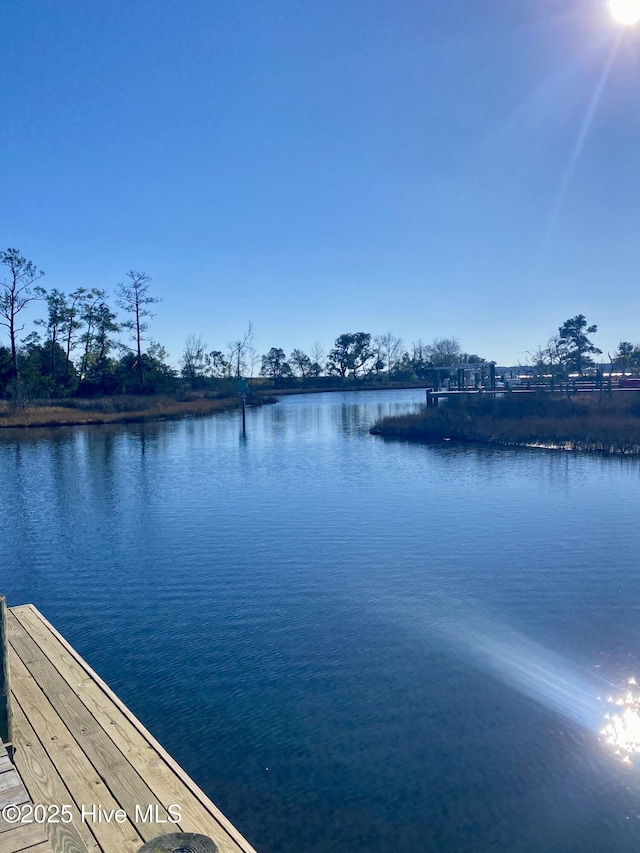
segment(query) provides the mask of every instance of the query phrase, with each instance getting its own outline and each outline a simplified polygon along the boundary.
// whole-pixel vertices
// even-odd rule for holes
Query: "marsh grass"
[[[506,394],[502,399],[480,394],[450,398],[436,409],[425,409],[421,414],[386,418],[370,430],[375,434],[421,440],[443,440],[490,442],[507,445],[531,445],[627,454],[640,454],[640,393],[629,391],[610,394],[590,393],[569,398],[550,394]]]
[[[9,401],[0,401],[0,427],[27,427],[137,422],[148,419],[169,418],[208,414],[238,407],[241,403],[235,398],[221,398],[193,393],[183,393],[176,397],[162,396],[116,396],[93,399],[72,398],[60,400],[37,401],[26,410],[16,409]]]

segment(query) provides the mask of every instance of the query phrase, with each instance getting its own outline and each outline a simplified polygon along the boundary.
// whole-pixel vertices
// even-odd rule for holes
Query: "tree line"
[[[161,301],[150,293],[150,277],[143,272],[129,270],[126,283],[117,284],[114,306],[105,289],[80,287],[68,294],[56,288],[48,291],[39,283],[45,273],[13,248],[0,252],[0,263],[5,269],[0,281],[0,325],[6,329],[9,346],[0,345],[0,395],[18,400],[31,397],[108,394],[167,390],[175,379],[175,373],[167,363],[167,353],[159,343],[145,340],[152,316],[151,306]],[[37,329],[19,339],[26,325],[23,319],[25,309],[33,302],[42,302],[47,315],[34,321]],[[122,332],[129,335],[130,344],[117,337]],[[122,311],[119,318],[114,307]]]
[[[202,336],[190,335],[186,341],[181,363],[181,376],[194,387],[203,386],[210,377],[254,376],[256,372],[277,386],[306,383],[329,377],[345,380],[391,379],[398,381],[425,380],[434,367],[454,366],[462,361],[480,363],[486,360],[474,354],[463,353],[457,338],[440,338],[429,344],[419,341],[412,344],[410,350],[405,349],[403,340],[390,331],[376,336],[366,332],[350,332],[339,335],[327,353],[317,340],[308,354],[295,348],[288,357],[282,347],[272,347],[260,357],[253,344],[252,324],[243,339],[230,343],[226,354],[218,350],[209,351]]]
[[[530,356],[525,369],[540,379],[566,379],[572,374],[582,375],[595,370],[595,360],[593,356],[602,354],[602,350],[595,345],[589,336],[594,334],[599,330],[596,324],[589,324],[583,313],[565,321],[558,329],[558,333],[552,336],[544,346],[539,346]],[[621,341],[615,353],[606,353],[612,371],[624,374],[640,371],[640,344],[633,344],[627,341]]]
[[[169,365],[167,352],[159,343],[148,338],[154,305],[161,300],[151,292],[151,278],[143,272],[131,269],[110,296],[105,289],[80,287],[67,294],[56,288],[48,291],[40,284],[45,273],[11,247],[0,254],[0,326],[5,328],[8,345],[0,344],[0,396],[16,399],[106,395],[128,393],[168,393],[185,386],[193,389],[233,387],[231,380],[258,374],[275,387],[343,383],[437,381],[442,370],[464,364],[487,364],[485,357],[463,351],[456,337],[435,338],[429,345],[420,339],[409,346],[390,330],[380,335],[362,331],[341,333],[327,353],[317,340],[308,353],[296,348],[288,356],[280,346],[258,355],[252,323],[244,334],[221,349],[209,349],[201,335],[190,335],[186,340],[178,371]],[[541,378],[552,379],[589,371],[594,365],[593,355],[602,354],[590,338],[598,329],[581,314],[567,320],[545,345],[537,348],[523,369]],[[623,340],[609,358],[614,369],[625,373],[640,370],[640,346]],[[46,315],[34,321],[37,329],[24,336],[24,310],[33,302],[41,302]]]
[[[252,323],[244,334],[221,349],[209,349],[201,336],[189,335],[177,371],[168,364],[168,354],[160,343],[147,339],[154,305],[161,300],[150,292],[151,278],[144,272],[131,270],[110,296],[105,289],[80,287],[67,294],[56,287],[48,291],[40,284],[45,273],[13,247],[0,252],[0,319],[8,337],[8,346],[0,344],[0,396],[21,401],[38,398],[139,393],[168,393],[186,385],[193,389],[225,386],[231,390],[230,380],[258,374],[275,385],[317,382],[323,379],[354,381],[371,379],[426,380],[434,367],[452,366],[462,361],[485,361],[477,355],[462,353],[457,338],[439,338],[428,344],[417,340],[408,351],[401,338],[389,331],[376,336],[366,332],[349,332],[339,335],[327,353],[317,341],[308,353],[296,348],[288,357],[282,348],[272,346],[263,356],[257,353]],[[36,329],[22,337],[26,325],[23,311],[35,301],[44,305],[46,315],[34,321]]]

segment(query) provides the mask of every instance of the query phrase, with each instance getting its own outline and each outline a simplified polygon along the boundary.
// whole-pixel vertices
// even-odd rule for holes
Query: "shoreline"
[[[421,436],[414,434],[386,431],[382,431],[373,427],[368,431],[372,435],[377,436],[389,441],[403,441],[416,444],[433,445],[439,445],[446,444],[468,446],[479,446],[510,449],[526,449],[584,453],[606,456],[629,457],[640,457],[640,446],[629,448],[611,446],[607,447],[594,445],[589,446],[578,441],[552,442],[541,442],[510,440],[495,438],[464,437],[458,436],[453,437]]]
[[[385,438],[434,443],[445,441],[481,444],[502,447],[521,447],[594,453],[603,455],[640,456],[640,408],[635,398],[611,399],[598,397],[568,400],[561,397],[523,397],[519,398],[452,400],[446,405],[414,414],[387,417],[372,426],[369,433]]]
[[[59,406],[48,406],[36,407],[21,411],[17,410],[6,416],[0,415],[0,431],[8,429],[27,429],[136,423],[152,420],[167,420],[208,415],[241,408],[241,401],[236,399],[211,400],[201,399],[190,401],[168,401],[164,398],[148,409],[133,408],[127,411],[106,412],[97,410],[81,410],[76,408]]]
[[[287,396],[299,394],[332,393],[346,392],[376,391],[419,390],[425,391],[432,386],[427,383],[418,384],[414,383],[398,383],[391,385],[367,385],[351,387],[345,387],[289,388],[277,389],[271,388],[263,390],[259,388],[254,389],[254,393],[261,395],[265,394],[272,396]]]
[[[51,405],[35,405],[26,409],[13,409],[0,413],[0,431],[8,429],[28,429],[137,423],[152,420],[166,420],[207,415],[241,408],[241,400],[235,397],[212,399],[201,397],[188,401],[178,401],[166,396],[142,398],[152,404],[147,408],[133,408],[129,410],[111,411],[70,406]],[[249,409],[259,405],[276,403],[279,396],[360,391],[424,390],[429,385],[409,383],[390,386],[370,385],[359,387],[262,389],[258,387],[251,391],[254,402],[246,404]],[[82,400],[88,404],[91,400]],[[108,397],[99,400],[113,399]]]

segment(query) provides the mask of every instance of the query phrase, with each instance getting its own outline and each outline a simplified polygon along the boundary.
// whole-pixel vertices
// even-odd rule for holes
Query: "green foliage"
[[[0,346],[0,398],[8,396],[8,388],[13,376],[11,351],[8,347]]]
[[[45,291],[39,286],[33,287],[35,281],[43,276],[44,272],[22,256],[16,248],[10,248],[5,251],[0,252],[0,264],[6,266],[8,271],[5,277],[0,280],[0,325],[5,327],[8,331],[12,358],[12,374],[17,386],[19,375],[17,335],[25,326],[18,326],[18,315],[30,302],[43,298]]]
[[[282,381],[292,375],[291,367],[288,362],[284,351],[280,348],[272,347],[267,354],[262,356],[260,375],[270,377],[273,382],[277,385],[282,384]]]
[[[145,333],[151,328],[146,318],[156,316],[149,310],[149,305],[158,303],[161,298],[150,296],[149,291],[150,277],[143,272],[130,269],[126,276],[130,279],[130,284],[120,283],[117,288],[117,305],[131,316],[121,324],[122,328],[130,330],[132,340],[136,343],[136,355],[135,364],[138,374],[140,388],[145,386],[145,361],[142,350],[142,342],[145,338]]]
[[[588,336],[597,332],[597,325],[589,325],[584,315],[580,314],[566,321],[559,329],[559,342],[562,362],[569,373],[574,372],[582,374],[586,367],[595,364],[590,354],[601,354],[601,350],[594,346]]]
[[[640,345],[635,345],[626,341],[621,341],[615,354],[611,359],[613,370],[625,374],[632,371],[638,371],[640,368]]]
[[[233,374],[233,366],[230,360],[226,359],[222,351],[214,350],[207,354],[207,370],[209,375],[215,378],[223,378],[230,379]]]
[[[116,375],[119,381],[119,386],[122,393],[134,393],[161,394],[170,393],[177,388],[177,377],[175,372],[167,363],[168,354],[164,348],[156,342],[151,342],[146,352],[142,354],[144,382],[138,382],[140,374],[137,362],[137,355],[131,352],[124,355],[116,365]]]
[[[344,333],[336,339],[334,348],[328,354],[328,369],[330,374],[336,374],[344,378],[348,375],[357,376],[375,357],[375,353],[371,347],[371,334],[363,332]]]
[[[12,382],[9,395],[15,400],[20,399],[20,405],[24,408],[28,400],[51,397],[58,390],[73,392],[77,386],[77,376],[72,364],[67,365],[65,351],[58,342],[50,339],[42,341],[38,333],[32,332],[23,342],[18,352],[18,378]],[[52,365],[59,365],[59,378],[56,383],[51,371]]]
[[[312,372],[315,365],[313,365],[309,356],[299,349],[294,349],[291,354],[289,360],[292,370],[297,371],[298,375],[303,379]]]

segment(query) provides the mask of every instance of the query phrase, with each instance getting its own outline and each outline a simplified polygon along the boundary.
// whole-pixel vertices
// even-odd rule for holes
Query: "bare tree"
[[[379,357],[385,363],[388,375],[390,375],[396,365],[400,361],[402,354],[402,349],[404,345],[403,340],[389,330],[383,334],[376,336],[374,340],[379,350]]]
[[[429,352],[429,347],[420,339],[412,343],[411,357],[408,353],[405,353],[405,363],[408,368],[413,371],[419,379],[426,379],[429,374],[431,360]]]
[[[253,360],[252,356],[255,351],[253,344],[255,336],[252,322],[249,322],[247,331],[242,338],[228,343],[229,361],[233,364],[236,378],[242,376],[249,368],[249,360],[253,367]]]
[[[147,306],[161,302],[159,297],[150,296],[148,292],[151,278],[143,272],[131,270],[126,274],[132,284],[119,284],[116,291],[118,306],[133,316],[121,325],[131,331],[131,337],[135,341],[137,350],[137,362],[140,384],[144,388],[144,373],[142,355],[142,342],[144,333],[151,327],[145,319],[155,316]]]
[[[33,287],[34,283],[44,275],[43,270],[38,270],[34,264],[22,257],[17,249],[9,247],[6,251],[0,252],[0,263],[8,267],[8,274],[6,279],[0,280],[0,324],[8,329],[10,341],[13,379],[18,380],[18,355],[16,339],[17,334],[24,329],[24,324],[17,326],[17,316],[30,302],[44,298],[45,290],[39,286]]]
[[[538,346],[535,351],[527,353],[529,357],[523,368],[541,382],[549,382],[553,388],[556,379],[567,378],[567,369],[566,349],[559,335],[555,335],[550,338],[545,346]]]
[[[311,350],[310,358],[311,360],[311,365],[310,372],[312,376],[317,377],[321,376],[325,369],[325,362],[326,352],[317,340],[316,340]]]
[[[182,377],[194,385],[204,376],[207,365],[206,343],[201,335],[192,335],[187,336],[182,357],[182,367],[181,369]]]
[[[255,346],[251,345],[248,350],[249,374],[251,378],[254,377],[255,369],[257,365],[261,364],[261,357],[257,350]]]
[[[460,344],[457,338],[446,338],[434,339],[433,343],[427,347],[429,358],[433,365],[437,367],[452,367],[459,363],[460,355]]]

